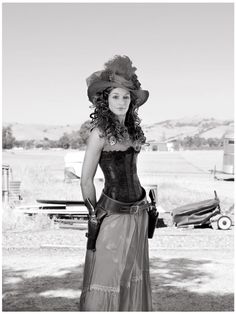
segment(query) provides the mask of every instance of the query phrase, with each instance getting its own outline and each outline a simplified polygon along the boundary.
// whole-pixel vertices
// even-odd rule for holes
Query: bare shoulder
[[[102,131],[97,127],[96,127],[92,129],[90,133],[90,135],[100,137],[102,136]]]
[[[101,153],[103,149],[104,143],[104,138],[100,137],[101,133],[100,132],[97,128],[94,128],[90,133],[88,138],[86,150],[84,159],[83,164],[81,179],[83,183],[93,179],[95,175],[99,161]]]
[[[104,147],[105,141],[105,137],[102,136],[102,134],[101,130],[98,129],[100,128],[95,127],[95,129],[94,127],[90,133],[88,141],[88,145],[91,146],[102,149]]]

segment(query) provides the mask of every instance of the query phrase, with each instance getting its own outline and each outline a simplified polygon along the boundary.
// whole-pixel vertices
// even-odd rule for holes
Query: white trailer
[[[76,180],[80,180],[82,171],[82,167],[85,153],[85,151],[69,151],[64,157],[65,166],[64,169],[64,177],[66,181]],[[104,178],[103,174],[101,170],[100,166],[98,166],[97,171],[95,175],[95,179],[98,179],[103,180]]]

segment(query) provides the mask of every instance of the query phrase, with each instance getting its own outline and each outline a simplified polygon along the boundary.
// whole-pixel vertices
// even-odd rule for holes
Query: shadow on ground
[[[151,258],[150,262],[153,302],[153,309],[156,311],[234,311],[234,297],[233,293],[224,293],[222,290],[221,293],[214,291],[208,291],[201,292],[202,285],[214,279],[212,273],[201,270],[206,266],[211,267],[212,261],[210,260],[194,260],[186,258],[171,258],[167,260],[156,258]]]
[[[211,274],[199,270],[203,264],[211,263],[210,260],[199,261],[183,258],[172,258],[168,259],[156,258],[150,259],[153,300],[153,311],[234,311],[234,298],[232,293],[222,294],[218,294],[211,292],[200,293],[189,289],[200,284],[202,280],[211,280]],[[3,311],[78,311],[79,307],[79,299],[82,280],[83,266],[59,269],[57,273],[45,276],[30,277],[28,269],[21,271],[8,268],[3,268]]]
[[[74,267],[65,269],[58,269],[58,275],[53,274],[51,275],[26,278],[27,274],[27,270],[21,271],[15,271],[9,268],[3,268],[3,300],[2,305],[3,311],[78,311],[79,307],[79,300],[82,282],[83,266]]]

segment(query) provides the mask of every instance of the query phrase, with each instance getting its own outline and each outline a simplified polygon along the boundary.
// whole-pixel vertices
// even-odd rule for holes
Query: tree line
[[[194,150],[208,150],[206,149],[213,150],[213,149],[218,150],[223,149],[223,137],[221,138],[209,138],[205,139],[205,138],[198,136],[200,135],[197,135],[193,136],[189,136],[182,138],[184,139],[179,139],[174,142],[174,148],[177,150],[181,148],[185,149]]]
[[[42,140],[17,140],[14,136],[11,126],[3,127],[2,132],[2,145],[3,149],[11,149],[15,147],[22,147],[25,149],[37,148],[48,149],[52,148],[75,149],[85,149],[90,130],[91,125],[89,119],[83,123],[78,131],[73,131],[70,133],[65,133],[57,140],[51,140],[46,137]],[[196,135],[194,136],[188,136],[182,139],[175,140],[174,145],[174,150],[185,149],[195,150],[208,149],[223,149],[223,138],[210,138],[206,139]]]
[[[52,140],[46,137],[41,140],[17,140],[14,136],[11,126],[3,127],[2,132],[2,145],[3,149],[10,149],[16,147],[21,147],[25,149],[37,148],[48,149],[52,148],[75,149],[85,149],[91,126],[90,121],[88,120],[83,123],[78,131],[73,131],[70,133],[65,132],[58,140]]]

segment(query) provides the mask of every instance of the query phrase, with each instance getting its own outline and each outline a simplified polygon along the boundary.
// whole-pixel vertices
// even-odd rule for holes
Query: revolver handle
[[[154,204],[156,203],[156,197],[154,189],[150,189],[149,194],[149,196],[153,205]]]

